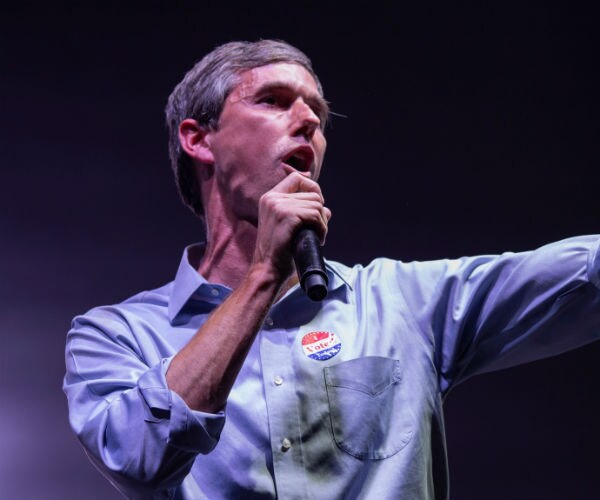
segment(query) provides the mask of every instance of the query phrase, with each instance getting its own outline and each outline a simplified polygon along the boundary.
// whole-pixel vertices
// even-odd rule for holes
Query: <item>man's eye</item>
[[[260,97],[258,101],[260,104],[265,104],[273,106],[280,104],[276,96],[271,95],[267,95],[267,96]]]

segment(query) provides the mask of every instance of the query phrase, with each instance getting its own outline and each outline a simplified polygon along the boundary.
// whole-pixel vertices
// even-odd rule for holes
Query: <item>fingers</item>
[[[330,209],[326,207],[322,207],[321,216],[325,226],[327,227],[329,220],[331,219],[332,213]]]
[[[302,205],[308,211],[301,216],[304,224],[309,224],[315,228],[321,240],[322,246],[325,242],[328,223],[331,217],[331,210],[324,206],[325,201],[319,184],[310,178],[310,173],[306,172],[300,172],[285,164],[285,168],[288,173],[285,179],[274,188],[272,192],[280,194],[285,194],[287,199],[285,203],[289,203],[292,199],[298,202],[303,199],[306,202],[317,202],[318,204]],[[298,204],[298,208],[303,207]]]
[[[324,203],[324,199],[319,184],[310,178],[308,173],[302,173],[295,170],[291,167],[287,166],[286,171],[288,171],[288,175],[270,191],[284,193],[311,192],[317,193],[320,197],[322,203]]]
[[[323,206],[320,195],[314,192],[306,193],[279,193],[271,191],[261,197],[259,210],[274,215],[277,221],[281,222],[287,218],[298,219],[298,222],[323,224],[327,224],[329,209]]]
[[[291,243],[294,235],[300,227],[310,227],[314,229],[323,245],[326,237],[331,212],[324,204],[324,200],[319,184],[310,178],[310,174],[299,172],[290,167],[288,175],[272,189],[264,194],[259,200],[258,215],[258,234],[254,258],[254,262],[267,262],[276,272],[276,276],[288,276],[293,266],[291,255]]]
[[[319,214],[321,221],[321,231],[318,231],[321,246],[325,245],[326,238],[328,231],[328,223],[331,217],[331,211],[326,207],[322,207]]]

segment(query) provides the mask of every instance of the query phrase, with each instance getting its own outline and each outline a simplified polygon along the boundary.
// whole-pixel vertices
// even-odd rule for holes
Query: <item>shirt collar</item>
[[[197,265],[199,262],[198,256],[201,256],[204,250],[204,243],[190,245],[185,248],[181,259],[171,292],[168,309],[168,316],[171,324],[192,296],[202,288],[208,286],[208,282],[197,270]]]
[[[227,296],[232,290],[223,285],[209,283],[197,270],[202,255],[204,251],[204,243],[198,243],[187,246],[184,250],[173,285],[170,296],[168,311],[169,320],[173,325],[175,319],[192,296],[208,302],[220,303],[226,294]],[[352,269],[333,261],[324,260],[329,282],[329,292],[331,293],[343,287],[347,287],[352,291]]]
[[[337,262],[324,259],[326,271],[328,275],[329,284],[328,285],[329,291],[333,291],[345,286],[352,290],[353,275],[354,271],[353,268],[350,268]]]

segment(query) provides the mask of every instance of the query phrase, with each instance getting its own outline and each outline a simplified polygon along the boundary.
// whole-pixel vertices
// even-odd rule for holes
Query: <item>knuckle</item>
[[[271,207],[275,205],[277,200],[277,196],[273,193],[271,192],[267,192],[261,196],[260,201],[263,204],[269,207]]]

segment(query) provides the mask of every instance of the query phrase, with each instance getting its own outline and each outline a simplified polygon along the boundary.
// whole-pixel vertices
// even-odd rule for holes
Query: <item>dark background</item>
[[[66,401],[61,391],[64,339],[72,317],[96,305],[114,302],[172,279],[184,245],[202,238],[199,224],[180,203],[170,172],[162,113],[168,94],[194,62],[217,44],[234,39],[283,38],[310,54],[333,110],[348,118],[334,118],[328,131],[329,146],[321,184],[334,214],[325,255],[352,265],[382,255],[409,261],[529,249],[564,237],[600,231],[597,175],[599,107],[597,16],[581,4],[547,3],[430,5],[409,9],[373,2],[334,6],[315,2],[276,3],[228,2],[226,8],[207,2],[164,1],[126,7],[103,3],[16,4],[0,10],[0,154],[2,178],[0,204],[0,310],[2,342],[0,353],[0,498],[11,500],[47,499],[68,500],[119,499],[119,495],[90,465],[68,427]],[[555,358],[472,379],[454,390],[446,403],[452,499],[564,499],[599,498],[598,390],[600,345],[592,345]]]

